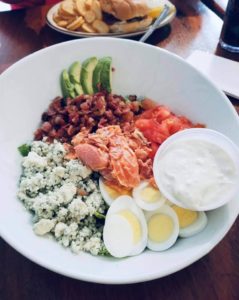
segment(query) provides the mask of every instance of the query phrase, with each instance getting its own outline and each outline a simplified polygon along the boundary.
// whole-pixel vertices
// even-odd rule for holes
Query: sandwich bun
[[[132,19],[138,17],[143,17],[147,15],[149,11],[149,8],[146,1],[144,0],[100,0],[100,4],[103,11],[114,16],[116,18],[123,21],[126,20]]]

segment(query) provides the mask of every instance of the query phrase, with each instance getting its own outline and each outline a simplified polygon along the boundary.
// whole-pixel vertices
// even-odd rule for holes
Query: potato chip
[[[69,30],[72,30],[73,31],[77,29],[83,25],[85,21],[84,20],[82,16],[78,16],[80,17],[77,17],[74,21],[67,25],[67,27],[65,27]]]
[[[63,28],[67,27],[68,23],[68,21],[64,20],[58,20],[60,21],[56,21],[57,25],[61,27],[65,27]]]
[[[91,10],[92,8],[93,0],[85,0],[85,6],[87,10]]]
[[[62,20],[61,16],[58,15],[58,13],[53,15],[53,19],[56,23]]]
[[[61,15],[68,16],[75,16],[74,5],[73,6],[73,1],[71,1],[67,0],[69,1],[64,1],[60,4],[60,8],[59,9],[60,15],[63,14]]]
[[[85,0],[76,0],[75,3],[76,9],[81,16],[85,16],[85,15],[87,12],[87,10],[85,6]]]
[[[84,16],[85,19],[87,23],[92,23],[96,18],[96,16],[94,12],[92,11],[88,11]]]
[[[101,7],[99,1],[95,0],[94,0],[92,4],[92,11],[94,11],[96,18],[96,19],[101,20],[102,20],[102,12]]]
[[[90,24],[86,23],[84,23],[81,27],[82,30],[88,33],[95,33],[96,31]]]
[[[108,33],[109,31],[109,26],[104,22],[100,20],[96,20],[92,23],[92,27],[99,33]]]

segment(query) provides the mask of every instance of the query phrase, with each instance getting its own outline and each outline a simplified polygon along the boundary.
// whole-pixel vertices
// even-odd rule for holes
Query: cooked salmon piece
[[[82,136],[77,135],[77,141],[81,143],[75,146],[75,151],[78,158],[86,165],[94,171],[99,171],[106,181],[116,184],[124,188],[129,189],[133,188],[139,184],[142,176],[139,165],[138,159],[145,159],[150,150],[147,146],[147,143],[136,131],[135,136],[127,136],[118,125],[113,125],[111,126],[107,126],[99,129],[94,133],[89,134],[82,139]]]
[[[99,171],[104,169],[107,168],[109,161],[109,157],[108,153],[102,151],[98,148],[92,145],[88,144],[84,143],[86,144],[80,144],[75,147],[76,154],[79,159],[87,166],[91,169],[95,171]]]

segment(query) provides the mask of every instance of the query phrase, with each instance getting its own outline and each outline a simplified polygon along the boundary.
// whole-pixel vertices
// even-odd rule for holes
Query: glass
[[[239,54],[239,0],[229,0],[224,18],[224,22],[220,38],[220,44],[222,48],[231,52],[238,52]]]

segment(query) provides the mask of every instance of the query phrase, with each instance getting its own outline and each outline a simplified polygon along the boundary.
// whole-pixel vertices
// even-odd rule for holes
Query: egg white
[[[141,195],[141,193],[146,187],[150,185],[147,181],[142,181],[138,186],[133,189],[133,197],[140,208],[146,211],[151,211],[159,209],[164,203],[165,203],[166,199],[162,194],[160,191],[160,197],[154,202],[148,202],[143,199]]]
[[[116,257],[121,257],[137,255],[141,253],[146,247],[147,243],[147,226],[145,217],[141,209],[137,207],[133,198],[125,195],[117,198],[111,205],[106,215],[105,224],[103,232],[103,237],[105,245],[110,254]],[[135,244],[133,244],[133,229],[124,217],[120,216],[120,212],[126,211],[124,210],[130,211],[137,219],[140,224],[141,232],[140,240]],[[121,244],[125,242],[125,245]],[[119,241],[116,240],[119,239]]]
[[[191,237],[192,236],[199,233],[200,232],[206,227],[208,220],[207,222],[207,217],[205,213],[206,212],[201,211],[199,213],[198,211],[198,216],[195,222],[188,226],[184,228],[180,228],[179,232],[179,236],[183,238]]]
[[[168,249],[172,246],[173,246],[177,239],[179,235],[179,223],[177,215],[173,209],[169,206],[164,204],[161,208],[155,211],[151,212],[147,212],[145,213],[147,222],[147,224],[153,215],[160,214],[165,215],[170,217],[173,222],[173,231],[169,238],[165,241],[161,242],[157,242],[153,241],[148,237],[147,247],[152,250],[155,251],[163,251]]]
[[[114,200],[115,199],[112,199],[105,188],[105,186],[101,177],[99,179],[99,185],[100,191],[102,195],[102,196],[106,203],[110,206]]]
[[[113,214],[113,215],[107,217],[107,221],[105,224],[103,234],[104,242],[105,246],[111,255],[118,258],[129,256],[132,251],[133,245],[133,231],[130,225],[125,218],[117,214]]]

